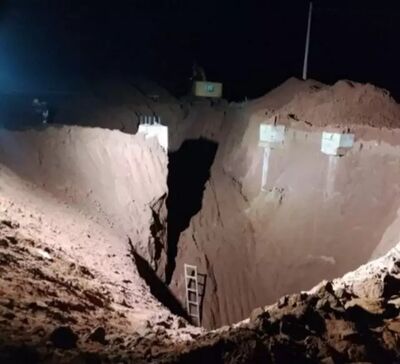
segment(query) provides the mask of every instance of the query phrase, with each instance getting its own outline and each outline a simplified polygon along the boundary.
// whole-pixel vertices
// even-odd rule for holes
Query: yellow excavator
[[[198,97],[217,98],[222,98],[222,83],[217,82],[213,82],[207,81],[206,75],[204,69],[195,62],[194,61],[192,69],[192,75],[191,79],[193,83],[193,94]]]

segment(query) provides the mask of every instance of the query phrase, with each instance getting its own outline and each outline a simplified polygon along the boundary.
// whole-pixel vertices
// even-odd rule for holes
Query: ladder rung
[[[189,288],[186,289],[190,292],[198,293],[197,292],[199,291],[197,289]]]
[[[198,302],[188,300],[188,303],[193,305],[198,306],[199,305]]]
[[[188,264],[184,264],[185,268],[190,269],[197,269],[197,266]]]
[[[195,276],[186,276],[185,278],[188,280],[197,280],[197,277]]]
[[[185,272],[185,276],[189,277],[193,277],[197,276],[196,272],[190,272],[192,273]]]

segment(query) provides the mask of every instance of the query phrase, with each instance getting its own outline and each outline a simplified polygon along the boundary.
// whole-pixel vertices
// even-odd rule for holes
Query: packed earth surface
[[[0,136],[0,363],[372,363],[400,363],[400,216],[400,107],[386,91],[372,86],[343,80],[330,87],[315,81],[289,80],[260,99],[238,103],[191,98],[177,99],[154,84],[136,85],[106,80],[93,92],[51,99],[58,109],[51,124],[37,126],[28,106],[31,95],[4,95],[0,109],[4,121]],[[184,264],[196,265],[200,281],[201,328],[196,325],[186,310]],[[321,153],[322,132],[354,134],[354,145],[339,157]],[[137,130],[144,116],[154,117],[169,129],[168,150]],[[267,150],[259,141],[260,123],[285,127],[284,141]]]

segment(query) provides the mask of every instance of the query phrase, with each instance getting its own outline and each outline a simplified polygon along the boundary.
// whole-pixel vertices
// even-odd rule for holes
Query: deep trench
[[[205,186],[210,177],[210,172],[218,148],[218,144],[210,140],[203,138],[192,140],[186,140],[177,151],[169,153],[169,170],[167,182],[169,190],[167,201],[168,217],[167,221],[168,225],[167,231],[168,239],[168,260],[166,270],[166,283],[170,284],[176,265],[176,258],[178,250],[178,244],[182,232],[189,227],[191,218],[201,210],[202,206],[202,202]]]

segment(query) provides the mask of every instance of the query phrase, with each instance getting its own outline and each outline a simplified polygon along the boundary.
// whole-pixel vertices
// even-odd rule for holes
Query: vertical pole
[[[268,176],[269,164],[270,154],[271,150],[270,146],[266,146],[264,149],[263,158],[262,174],[261,187],[261,191],[265,191],[267,190],[266,188]]]
[[[196,266],[195,275],[195,287],[196,293],[195,291],[196,299],[196,315],[197,325],[199,326],[201,325],[200,318],[200,305],[198,287],[198,279],[197,268]]]
[[[189,283],[188,268],[186,264],[184,264],[185,285],[186,303],[186,307],[187,313],[190,317],[191,312],[190,308],[190,304],[189,302],[190,300],[188,287]]]
[[[328,165],[328,169],[326,179],[326,189],[324,197],[325,201],[330,199],[334,197],[335,193],[335,187],[336,173],[337,167],[338,157],[334,155],[330,155],[329,158]]]
[[[313,5],[312,1],[310,1],[309,10],[308,20],[307,31],[306,39],[305,52],[303,70],[303,80],[307,80],[308,74],[308,67],[309,49],[310,45],[311,27],[312,19]]]

